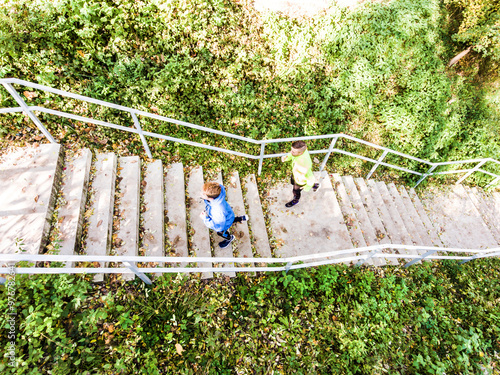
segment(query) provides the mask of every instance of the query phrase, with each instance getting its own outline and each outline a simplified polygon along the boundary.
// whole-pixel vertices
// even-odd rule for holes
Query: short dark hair
[[[307,144],[303,141],[299,140],[300,141],[296,141],[292,143],[292,148],[297,149],[301,149],[305,147],[306,145]]]

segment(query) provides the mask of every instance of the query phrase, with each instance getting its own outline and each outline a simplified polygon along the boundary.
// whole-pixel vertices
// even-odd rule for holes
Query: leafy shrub
[[[232,280],[222,278],[205,281],[170,275],[159,278],[150,288],[138,280],[129,284],[113,281],[103,285],[93,285],[86,278],[70,276],[16,277],[18,312],[17,357],[18,373],[133,374],[182,374],[277,373],[360,374],[403,373],[479,373],[482,368],[493,369],[499,365],[500,335],[499,313],[500,289],[497,282],[500,272],[499,259],[481,259],[460,266],[454,261],[428,262],[405,269],[397,267],[371,268],[354,268],[343,265],[329,266],[252,277],[241,275]],[[0,365],[1,373],[10,373],[4,356]],[[0,299],[0,307],[6,310],[6,297]],[[7,329],[2,327],[1,336],[6,336]],[[5,327],[5,314],[0,322]]]
[[[457,33],[452,36],[456,41],[473,47],[474,50],[486,56],[490,56],[495,60],[500,60],[500,2],[497,0],[482,0],[478,1],[466,0],[445,0],[445,4],[452,9],[453,13],[458,13],[458,17],[461,21]]]
[[[436,0],[398,0],[387,3],[366,3],[351,12],[332,6],[327,14],[296,20],[274,12],[259,16],[249,2],[181,0],[155,2],[75,0],[13,0],[0,9],[0,77],[14,76],[185,121],[258,139],[343,132],[431,161],[497,156],[499,151],[497,132],[498,112],[491,108],[488,95],[473,80],[448,73],[446,65],[455,46],[449,37],[446,9]],[[121,132],[67,120],[54,121],[53,115],[39,115],[54,135],[64,143],[129,153],[144,153],[139,137],[130,137]],[[205,166],[222,164],[223,168],[256,169],[243,160],[151,138],[150,146],[155,157],[180,158],[187,164],[195,162]],[[224,148],[257,154],[260,148],[245,143],[141,117],[143,129]],[[131,117],[112,110],[61,99],[53,100],[50,94],[39,93],[26,100],[32,105],[47,105],[79,114],[133,127]],[[16,114],[0,116],[0,130],[5,136],[30,138],[37,132],[24,130],[27,122]],[[331,167],[351,173],[372,167],[338,155]],[[284,172],[273,160],[266,160],[263,171],[269,175]],[[390,162],[424,171],[426,166],[396,158]],[[377,158],[373,151],[347,144],[347,150]],[[0,89],[0,106],[15,106],[13,100]],[[284,151],[284,144],[266,146],[267,153]],[[328,143],[311,142],[311,147],[326,148]]]

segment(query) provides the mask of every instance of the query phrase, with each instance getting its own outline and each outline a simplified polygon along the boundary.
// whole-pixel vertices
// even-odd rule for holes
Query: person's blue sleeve
[[[216,226],[213,224],[215,224],[212,218],[208,216],[203,217],[203,219],[204,224],[210,229],[215,230],[216,230],[214,226]]]

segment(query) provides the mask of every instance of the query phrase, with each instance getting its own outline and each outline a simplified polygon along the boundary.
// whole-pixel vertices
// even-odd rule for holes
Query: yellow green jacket
[[[290,153],[287,154],[284,161],[292,161],[292,171],[295,182],[299,185],[304,186],[303,189],[305,191],[309,191],[313,186],[315,182],[315,178],[312,171],[312,161],[310,156],[307,150],[303,154],[298,156],[294,156]]]

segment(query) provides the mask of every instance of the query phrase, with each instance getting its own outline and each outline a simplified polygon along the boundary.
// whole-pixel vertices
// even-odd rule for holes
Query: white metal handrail
[[[26,254],[22,253],[10,254],[0,254],[0,263],[25,262],[90,262],[108,262],[121,263],[125,267],[47,267],[15,267],[15,273],[21,274],[134,274],[148,284],[153,283],[145,273],[191,273],[214,272],[274,272],[332,264],[358,261],[356,266],[360,266],[371,258],[382,258],[413,259],[404,266],[408,267],[422,260],[462,260],[461,264],[477,259],[500,256],[500,247],[486,250],[476,249],[445,248],[437,247],[393,244],[382,244],[353,249],[338,250],[321,253],[282,258],[245,258],[223,257],[179,257],[143,256],[120,256],[76,255]],[[137,263],[149,263],[151,262],[179,264],[180,263],[195,263],[199,262],[245,264],[261,263],[268,264],[285,264],[281,266],[206,267],[137,267]],[[422,255],[411,254],[381,253],[387,249],[392,250],[427,251]],[[438,252],[463,253],[471,253],[476,255],[434,255]]]
[[[34,123],[50,142],[57,143],[35,114],[36,111],[128,132],[137,134],[140,138],[148,157],[153,158],[145,136],[151,137],[230,154],[254,160],[259,160],[258,174],[261,174],[264,159],[281,157],[284,153],[272,154],[265,154],[265,148],[267,144],[275,143],[290,142],[297,140],[309,140],[332,139],[329,148],[320,150],[310,150],[310,154],[326,154],[321,164],[320,173],[324,170],[331,153],[337,153],[363,160],[374,164],[366,178],[370,178],[379,166],[383,166],[419,176],[421,177],[414,187],[419,185],[425,178],[435,175],[465,173],[456,183],[459,184],[472,174],[478,171],[494,178],[486,187],[497,185],[500,181],[500,175],[485,170],[480,167],[489,162],[500,166],[500,161],[490,158],[477,159],[434,163],[344,134],[332,134],[311,136],[258,140],[186,122],[108,102],[30,82],[14,78],[3,78],[0,82],[16,101],[20,107],[0,108],[0,113],[9,113],[24,112]],[[134,127],[124,126],[39,106],[29,106],[11,84],[15,84],[106,107],[129,113],[132,118]],[[138,116],[146,117],[203,131],[261,146],[259,155],[255,155],[173,137],[142,130]],[[377,160],[357,154],[335,148],[338,139],[346,139],[382,151],[382,155]],[[394,155],[430,166],[427,172],[423,173],[389,163],[383,162],[388,154]],[[469,169],[434,172],[437,167],[449,165],[470,164],[477,163],[474,167]]]

